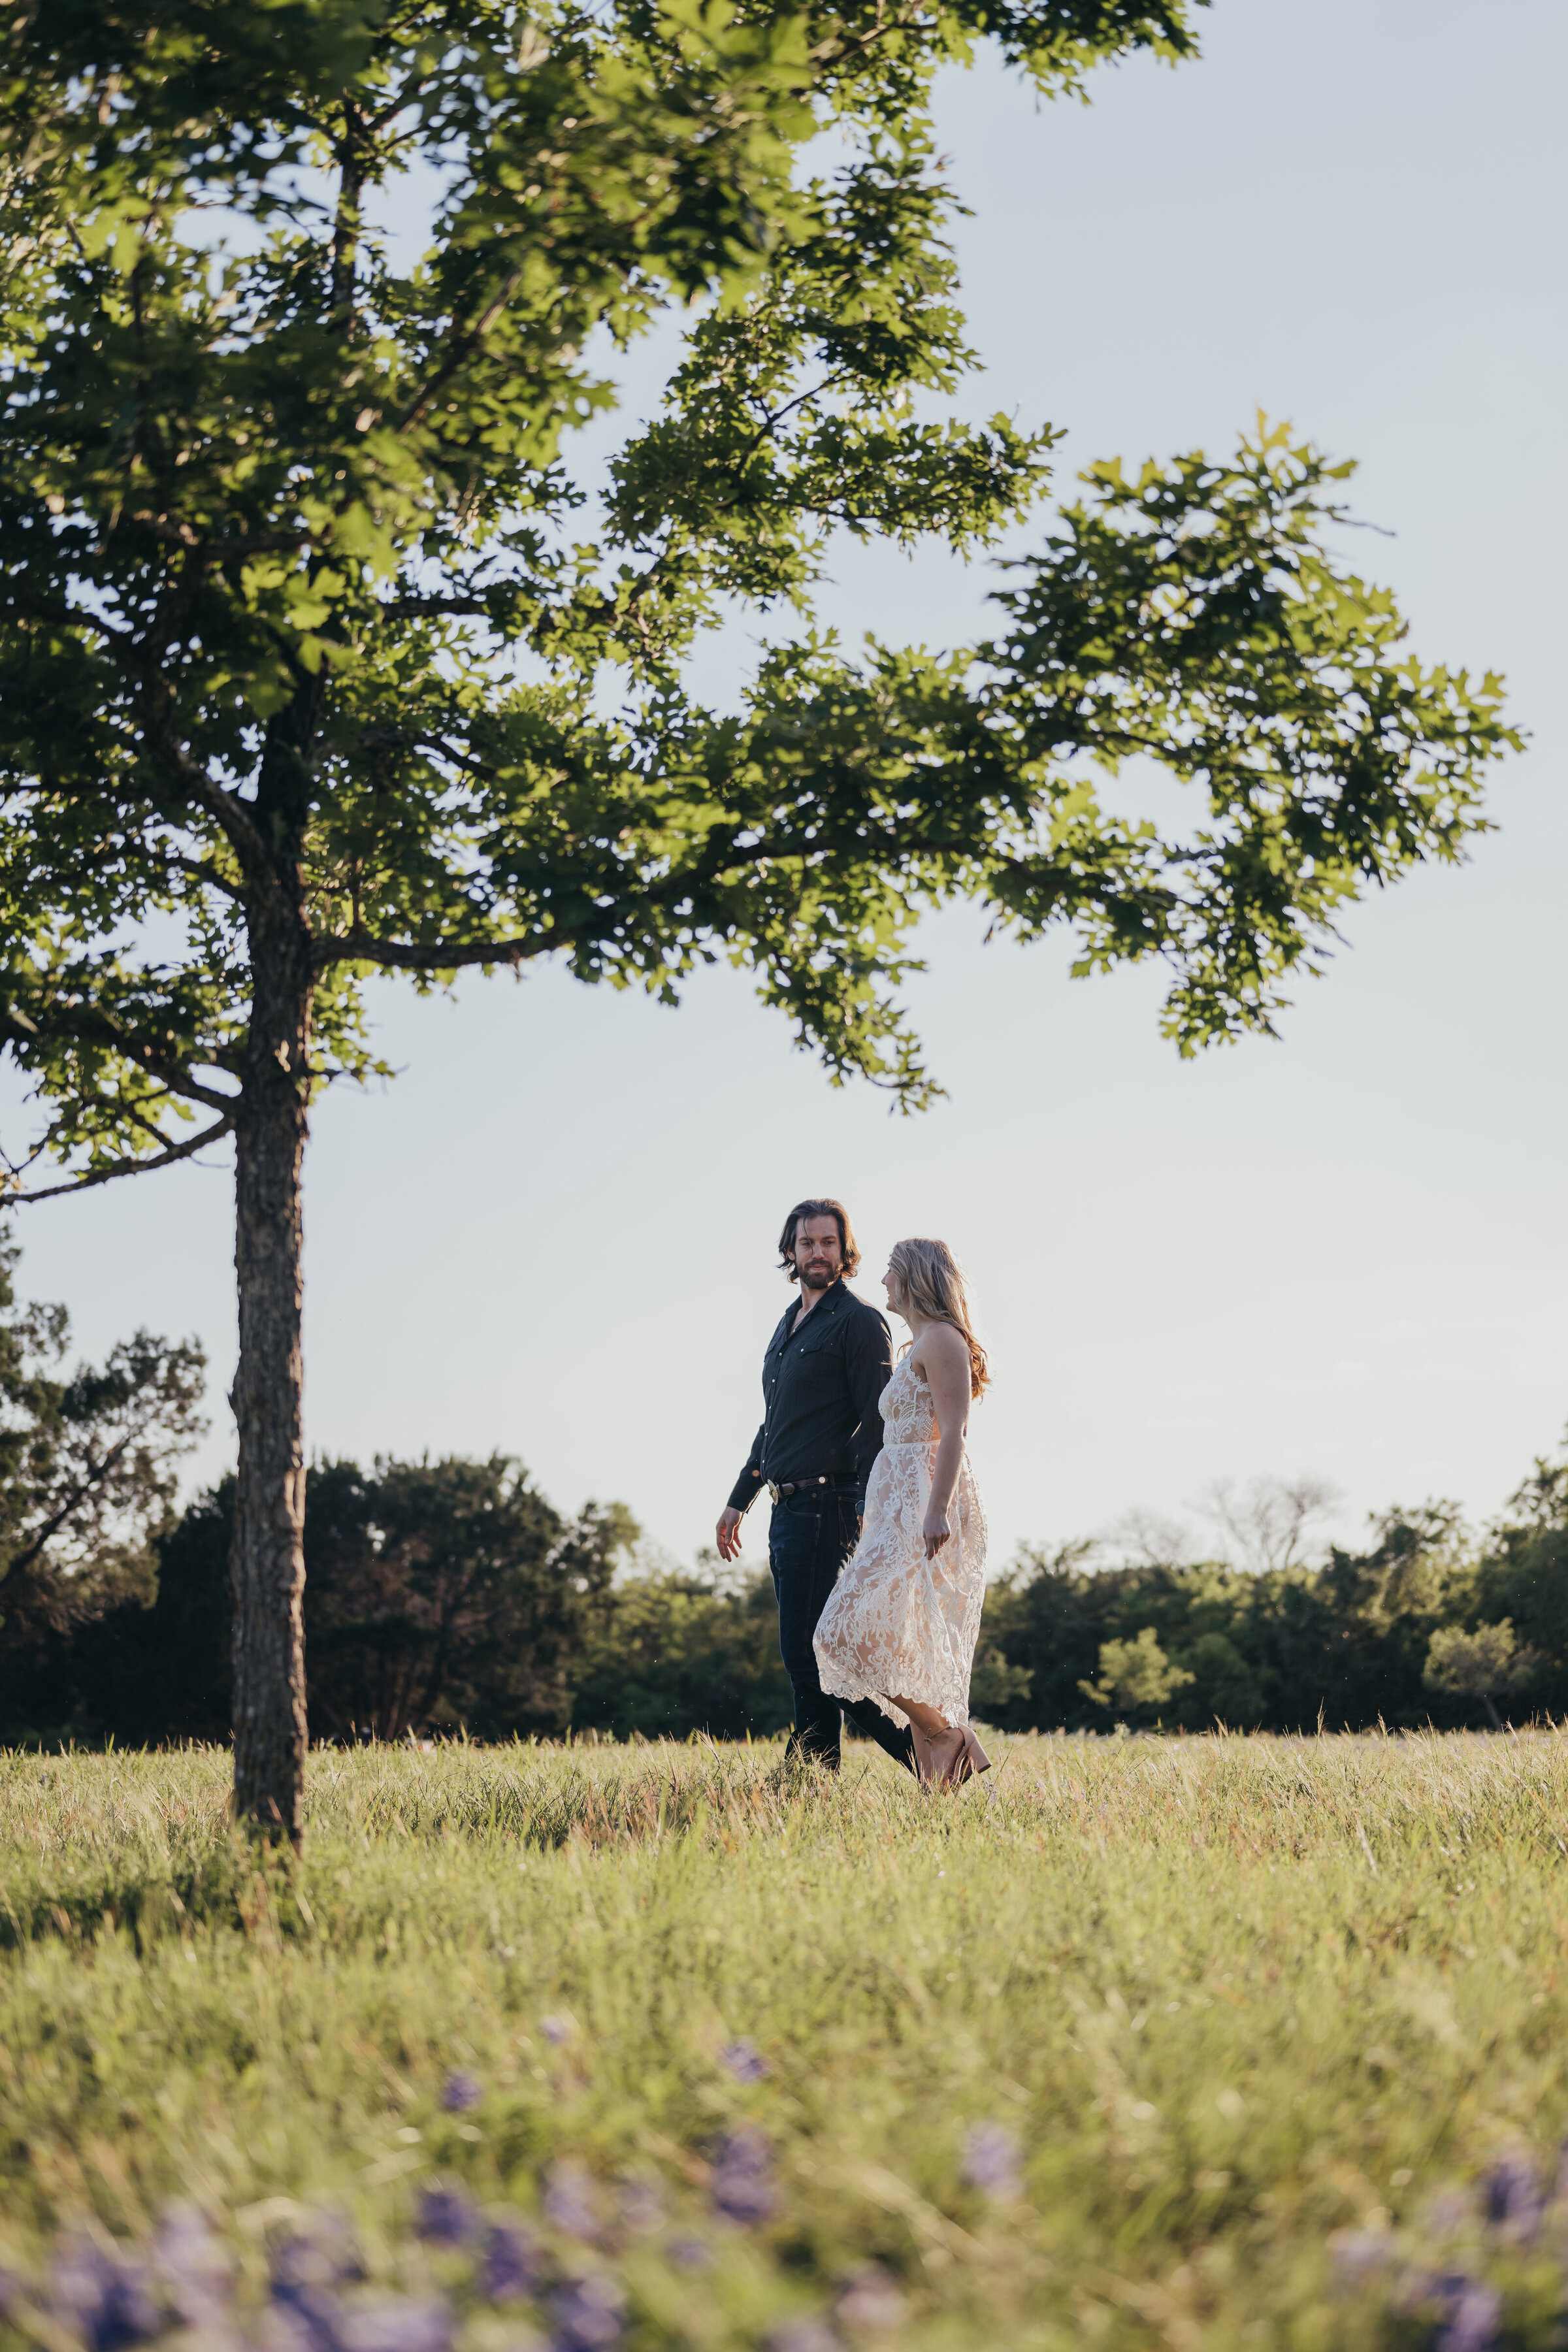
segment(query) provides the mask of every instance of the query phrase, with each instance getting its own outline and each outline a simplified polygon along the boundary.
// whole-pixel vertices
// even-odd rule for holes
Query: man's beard
[[[834,1271],[827,1264],[815,1263],[800,1269],[802,1282],[811,1287],[819,1289],[828,1287],[834,1278]]]

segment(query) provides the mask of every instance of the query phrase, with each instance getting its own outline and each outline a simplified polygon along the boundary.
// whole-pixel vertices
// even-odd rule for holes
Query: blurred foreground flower
[[[728,2043],[721,2053],[721,2062],[738,2082],[749,2084],[766,2079],[773,2071],[754,2043],[750,2038],[742,2038]]]
[[[842,2352],[840,2340],[830,2326],[820,2319],[808,2318],[786,2324],[783,2328],[769,2336],[766,2341],[766,2352]]]
[[[715,2152],[710,2179],[710,2195],[715,2208],[728,2219],[747,2226],[770,2219],[779,2201],[772,2178],[772,2158],[763,2134],[751,2126],[743,2126],[723,2137]]]
[[[1501,2296],[1495,2289],[1463,2273],[1451,2273],[1418,2281],[1409,2301],[1419,2307],[1436,2312],[1437,2323],[1430,2340],[1433,2352],[1497,2352],[1500,2346]]]
[[[461,2114],[469,2112],[479,2104],[482,2095],[481,2085],[472,2074],[456,2069],[447,2074],[440,2096],[441,2106],[448,2113]]]
[[[563,2044],[570,2038],[573,2029],[573,2021],[564,2015],[553,2014],[542,2019],[540,2030],[546,2040],[554,2047]]]
[[[557,2161],[549,2168],[542,2202],[543,2210],[552,2223],[563,2232],[591,2242],[600,2235],[601,2222],[595,2182],[582,2165],[569,2158]]]
[[[162,2315],[151,2292],[145,2265],[127,2259],[118,2247],[92,2233],[79,2231],[68,2236],[58,2250],[51,2275],[52,2303],[56,2315],[88,2348],[88,2352],[120,2352],[121,2347],[145,2341],[159,2330]]]
[[[212,2334],[221,2332],[227,2323],[237,2268],[233,2258],[197,2208],[184,2204],[170,2208],[159,2224],[153,2242],[153,2263],[178,2316],[186,2326]]]
[[[445,2302],[387,2297],[342,2308],[335,2333],[336,2352],[449,2352],[455,2331],[454,2315]]]
[[[1538,2233],[1545,2203],[1536,2166],[1527,2151],[1513,2151],[1496,2161],[1481,2178],[1482,2208],[1488,2222],[1508,2239],[1519,2244],[1530,2244]]]
[[[989,2122],[973,2127],[966,2136],[962,2175],[968,2184],[1002,2201],[1017,2202],[1022,2199],[1021,2148],[1016,2135],[1003,2124]]]
[[[682,2235],[671,2240],[665,2249],[666,2258],[673,2267],[689,2272],[696,2272],[710,2267],[713,2258],[711,2251],[704,2241],[692,2235]]]
[[[480,2225],[479,2214],[472,2196],[461,2183],[436,2183],[421,2189],[416,2208],[415,2234],[427,2243],[455,2247],[467,2244],[478,2235]]]
[[[544,2269],[542,2254],[531,2231],[521,2221],[505,2221],[491,2224],[487,2235],[479,2282],[482,2294],[490,2302],[505,2302],[531,2295],[542,2279]]]
[[[624,2331],[625,2294],[614,2279],[595,2274],[568,2282],[550,2298],[553,2352],[608,2352],[620,2342]]]
[[[878,2331],[901,2327],[906,2316],[906,2300],[892,2275],[879,2265],[871,2264],[853,2274],[841,2289],[836,2304],[836,2315],[842,2326],[857,2330]]]

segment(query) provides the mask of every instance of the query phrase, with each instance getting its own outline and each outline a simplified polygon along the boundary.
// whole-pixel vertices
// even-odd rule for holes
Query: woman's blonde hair
[[[908,1303],[926,1318],[948,1323],[963,1337],[970,1354],[972,1397],[979,1398],[989,1382],[987,1357],[972,1327],[972,1311],[962,1270],[946,1244],[939,1240],[916,1237],[894,1244],[889,1261]]]

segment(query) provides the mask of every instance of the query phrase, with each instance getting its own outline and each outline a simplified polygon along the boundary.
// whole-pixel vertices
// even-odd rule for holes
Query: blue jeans
[[[822,1490],[784,1498],[773,1507],[769,1533],[770,1565],[779,1608],[781,1654],[794,1694],[794,1727],[786,1752],[837,1769],[841,1759],[841,1715],[911,1771],[915,1769],[912,1740],[909,1728],[898,1729],[871,1700],[843,1702],[822,1692],[812,1638],[842,1566],[858,1541],[860,1521],[856,1496]]]

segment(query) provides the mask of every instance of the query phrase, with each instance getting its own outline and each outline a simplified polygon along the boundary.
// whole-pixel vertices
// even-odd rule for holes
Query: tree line
[[[1498,1524],[1478,1536],[1444,1503],[1383,1514],[1363,1552],[1333,1546],[1317,1565],[1298,1556],[1309,1490],[1295,1489],[1269,1535],[1269,1497],[1219,1514],[1231,1536],[1253,1534],[1256,1567],[1181,1559],[1171,1532],[1134,1527],[1132,1560],[1088,1543],[1024,1548],[988,1594],[972,1695],[975,1715],[1006,1729],[1357,1728],[1428,1723],[1449,1728],[1568,1712],[1568,1459],[1538,1461]],[[689,1571],[649,1567],[625,1506],[592,1503],[568,1519],[509,1457],[320,1462],[310,1470],[303,1597],[307,1720],[316,1740],[454,1734],[766,1737],[791,1718],[767,1573],[727,1578],[710,1553]],[[13,1253],[0,1248],[0,1742],[226,1740],[234,1718],[232,1567],[237,1486],[230,1475],[176,1512],[177,1464],[202,1431],[200,1349],[139,1332],[99,1367],[62,1368],[69,1328],[62,1307],[16,1304]]]

